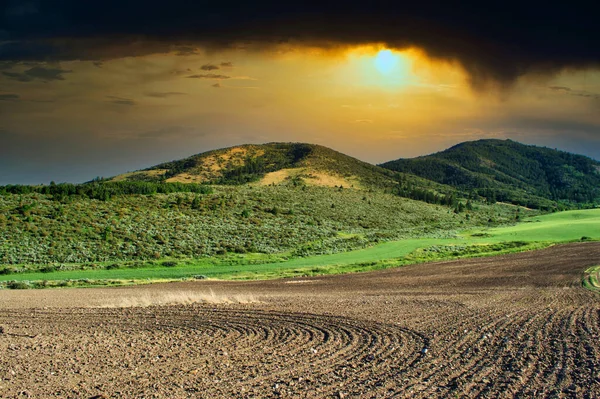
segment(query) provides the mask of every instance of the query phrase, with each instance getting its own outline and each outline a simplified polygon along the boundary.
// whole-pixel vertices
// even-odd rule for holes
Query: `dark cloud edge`
[[[447,2],[428,1],[395,3],[374,1],[367,3],[332,1],[308,2],[300,4],[265,0],[236,6],[200,2],[193,4],[173,0],[169,8],[138,0],[107,0],[101,7],[65,0],[57,7],[42,7],[35,15],[5,17],[3,30],[8,38],[0,47],[0,61],[55,61],[84,60],[97,61],[162,53],[172,53],[183,56],[197,54],[198,47],[210,51],[237,48],[259,50],[283,45],[331,48],[368,44],[380,44],[393,49],[418,48],[433,59],[457,62],[466,70],[474,87],[483,87],[490,83],[501,86],[509,86],[522,76],[530,74],[551,75],[565,69],[600,68],[600,31],[597,27],[596,17],[599,6],[581,5],[574,2],[559,8],[532,2],[520,3],[508,1],[500,3],[465,2],[458,5]]]

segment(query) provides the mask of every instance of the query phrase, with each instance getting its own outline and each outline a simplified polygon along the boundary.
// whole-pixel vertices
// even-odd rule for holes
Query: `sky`
[[[414,3],[320,1],[299,4],[268,1],[230,3],[174,0],[167,3],[135,0],[88,2],[68,0],[0,1],[0,185],[87,181],[99,176],[107,177],[213,149],[242,144],[289,141],[321,144],[372,163],[436,152],[463,141],[498,138],[561,149],[600,159],[600,39],[592,6],[573,3],[559,7],[461,2],[461,7],[426,1]]]

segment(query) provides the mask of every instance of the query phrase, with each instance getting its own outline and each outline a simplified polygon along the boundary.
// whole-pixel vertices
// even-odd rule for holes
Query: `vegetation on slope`
[[[137,180],[158,181],[199,182],[218,184],[236,185],[259,181],[268,173],[286,169],[304,168],[307,174],[311,172],[326,172],[336,176],[355,179],[360,184],[371,187],[388,185],[393,181],[392,172],[364,162],[322,146],[302,143],[269,143],[261,145],[244,145],[206,152],[180,160],[164,163],[145,170],[118,176],[114,180]]]
[[[413,174],[484,197],[490,202],[502,201],[538,209],[546,210],[579,206],[591,206],[600,203],[600,163],[587,157],[541,147],[525,145],[509,140],[480,140],[459,144],[443,152],[411,159],[400,159],[382,164],[382,167],[396,171]]]
[[[276,186],[216,186],[213,193],[202,194],[186,193],[117,196],[107,201],[71,196],[58,201],[45,194],[0,195],[0,265],[94,262],[179,257],[202,257],[230,253],[264,253],[269,254],[287,252],[295,256],[337,252],[364,247],[380,241],[428,235],[447,235],[460,228],[513,221],[518,214],[514,207],[479,205],[477,209],[458,214],[448,207],[427,204],[383,193],[338,188],[297,186],[292,184]]]
[[[595,266],[586,270],[583,277],[582,281],[582,285],[586,288],[592,291],[600,292],[600,266]]]
[[[19,195],[37,193],[46,195],[57,201],[61,201],[68,197],[72,197],[94,199],[106,201],[116,196],[131,195],[141,194],[142,195],[164,194],[180,192],[203,194],[207,194],[212,192],[212,188],[208,185],[173,183],[157,182],[125,181],[111,182],[99,180],[95,180],[84,184],[74,184],[66,183],[34,186],[22,185],[14,185],[0,186],[0,195],[13,194]]]
[[[322,146],[302,143],[270,143],[262,145],[245,145],[210,151],[179,160],[161,164],[148,169],[114,177],[111,181],[140,181],[198,183],[224,185],[240,185],[249,183],[270,184],[291,184],[295,186],[314,185],[334,187],[348,187],[367,190],[383,190],[387,193],[433,204],[450,206],[461,212],[459,199],[468,197],[453,187],[405,173],[394,172],[359,160]]]
[[[600,240],[600,210],[586,210],[564,212],[529,218],[514,226],[480,229],[459,234],[449,238],[421,238],[387,242],[364,249],[335,254],[286,259],[282,257],[265,257],[252,254],[237,254],[226,257],[169,261],[123,262],[106,266],[85,264],[78,268],[73,265],[56,270],[41,270],[30,267],[18,273],[0,275],[0,287],[17,288],[37,288],[66,286],[115,285],[184,279],[218,278],[223,279],[249,279],[287,277],[366,271],[417,263],[471,257],[487,256],[538,249],[561,242]],[[583,281],[591,288],[597,283],[598,267],[587,271],[587,279]]]
[[[305,272],[310,265],[299,265],[309,256],[340,253],[373,246],[382,242],[403,239],[402,249],[422,250],[411,255],[403,253],[403,263],[442,258],[530,248],[530,236],[545,242],[569,240],[586,228],[585,238],[599,239],[591,213],[568,217],[566,225],[559,215],[549,215],[553,223],[523,223],[508,229],[450,243],[438,240],[451,237],[458,240],[457,231],[517,222],[534,213],[526,208],[496,202],[503,201],[546,210],[575,205],[593,205],[597,199],[597,163],[588,158],[506,141],[489,140],[460,145],[439,154],[414,160],[422,176],[390,170],[368,164],[321,146],[296,143],[276,143],[235,147],[210,152],[110,179],[99,179],[83,184],[53,184],[46,186],[0,186],[0,275],[0,279],[31,273],[58,273],[99,272],[106,281],[109,274],[130,275],[125,270],[151,270],[138,275],[167,278],[205,268],[238,267],[236,273],[279,273],[276,263]],[[395,249],[368,266],[355,253],[345,260],[344,267],[354,270],[382,266],[380,262],[397,253]],[[472,246],[469,239],[485,239],[490,248]],[[339,263],[321,266],[336,271]],[[459,172],[446,175],[447,167]],[[557,238],[553,225],[563,236]]]

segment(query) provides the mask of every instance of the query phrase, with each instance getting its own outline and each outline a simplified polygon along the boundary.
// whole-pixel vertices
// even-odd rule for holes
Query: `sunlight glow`
[[[379,46],[362,46],[350,50],[347,54],[345,63],[341,65],[336,74],[339,80],[347,87],[347,85],[375,88],[387,91],[393,91],[399,88],[406,88],[412,85],[418,84],[419,80],[413,71],[413,65],[415,60],[419,59],[419,54],[411,50],[396,51]]]
[[[384,49],[386,50],[380,50],[377,54],[375,61],[375,65],[378,71],[383,74],[387,74],[391,73],[399,62],[399,57],[393,54],[391,50]]]

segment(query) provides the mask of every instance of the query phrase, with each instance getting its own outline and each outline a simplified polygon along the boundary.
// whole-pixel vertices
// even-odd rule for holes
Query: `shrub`
[[[7,275],[12,274],[17,272],[17,270],[13,268],[4,268],[0,269],[0,275]]]
[[[27,289],[31,288],[31,286],[28,281],[8,281],[7,284],[7,288],[12,289]]]
[[[174,267],[178,265],[179,264],[175,261],[164,261],[160,264],[163,266],[168,267]]]
[[[41,281],[37,281],[32,284],[34,288],[44,288],[48,287],[49,282],[47,281],[49,280],[43,280]]]

